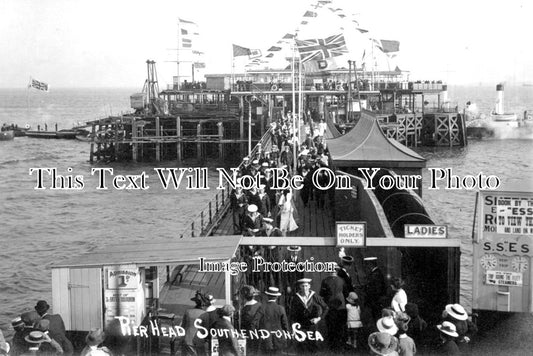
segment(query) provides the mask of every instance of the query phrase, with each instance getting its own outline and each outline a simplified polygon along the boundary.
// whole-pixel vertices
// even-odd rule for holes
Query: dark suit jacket
[[[229,330],[228,334],[218,338],[219,348],[219,356],[235,356],[239,355],[239,348],[237,340],[233,335],[231,331],[235,329],[232,324],[227,320],[221,317],[212,324],[211,329],[224,330]]]
[[[313,294],[307,303],[307,305],[305,305],[301,298],[296,294],[292,297],[291,304],[291,318],[292,322],[299,322],[303,329],[307,329],[314,326],[311,322],[311,319],[319,317],[323,319],[326,314],[327,314],[328,308],[327,304],[325,304],[321,297],[316,294],[317,293],[312,292]]]
[[[183,317],[181,326],[185,329],[185,333],[184,342],[187,345],[193,345],[193,341],[197,331],[197,329],[194,325],[195,320],[205,313],[204,309],[196,308],[191,308],[186,311]]]
[[[343,279],[338,276],[334,276],[330,275],[322,281],[320,295],[323,299],[330,309],[337,310],[346,309],[345,297],[343,292],[345,288],[345,283]]]
[[[280,330],[289,331],[289,326],[287,316],[284,308],[275,302],[267,302],[262,306],[263,310],[262,317],[259,323],[259,328],[270,331],[275,331]],[[286,348],[286,339],[273,336],[270,332],[269,336],[261,341],[261,350],[267,351],[274,350],[282,350]]]
[[[344,268],[340,268],[337,273],[338,277],[340,277],[344,282],[344,286],[343,293],[345,298],[348,297],[349,293],[353,291],[354,291],[353,282],[351,277]]]
[[[61,316],[58,314],[46,314],[41,318],[44,319],[49,320],[50,324],[49,327],[49,331],[50,337],[58,342],[63,349],[63,355],[68,356],[73,354],[74,350],[73,346],[71,342],[66,336],[66,331],[64,323]]]

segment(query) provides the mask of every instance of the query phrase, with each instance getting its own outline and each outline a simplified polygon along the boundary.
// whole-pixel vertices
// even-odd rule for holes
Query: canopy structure
[[[242,236],[238,235],[232,236],[215,236],[191,238],[185,238],[177,240],[168,240],[142,241],[135,243],[108,245],[68,260],[59,262],[53,264],[51,268],[70,267],[91,267],[132,264],[148,266],[175,264],[198,264],[198,257],[203,257],[206,261],[215,262],[222,262],[231,259],[234,255],[239,245],[240,240]]]
[[[327,117],[326,122],[326,130],[324,134],[325,139],[329,140],[334,139],[341,136],[342,135],[338,130],[333,122],[330,118],[331,117]]]
[[[415,152],[392,139],[387,138],[380,127],[377,118],[370,112],[362,110],[360,119],[354,128],[344,135],[332,140],[328,141],[328,145],[333,165],[338,168],[345,167],[365,167],[388,168],[411,168],[420,169],[426,167],[426,159]]]

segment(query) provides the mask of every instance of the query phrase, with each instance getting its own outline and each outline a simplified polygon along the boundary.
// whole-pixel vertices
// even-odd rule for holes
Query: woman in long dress
[[[289,231],[290,232],[294,231],[299,228],[294,218],[294,214],[295,210],[291,191],[286,189],[280,197],[278,204],[279,211],[280,217],[280,229],[285,237]]]

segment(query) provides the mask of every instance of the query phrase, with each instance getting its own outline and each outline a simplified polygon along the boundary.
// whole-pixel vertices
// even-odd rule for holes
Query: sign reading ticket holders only
[[[359,248],[366,247],[366,235],[367,231],[366,226],[366,222],[336,222],[336,227],[337,247],[346,247]]]

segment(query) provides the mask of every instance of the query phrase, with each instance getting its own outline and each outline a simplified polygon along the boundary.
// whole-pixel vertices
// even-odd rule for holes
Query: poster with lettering
[[[497,235],[533,235],[533,193],[529,192],[481,192],[479,227],[479,231],[482,239],[486,237]]]
[[[106,277],[107,275],[106,283],[107,289],[113,290],[120,289],[138,289],[140,281],[140,277],[139,268],[135,265],[117,265],[115,266],[110,266],[106,268]]]

